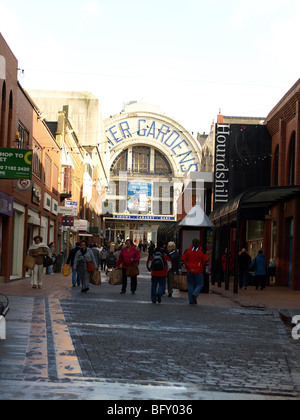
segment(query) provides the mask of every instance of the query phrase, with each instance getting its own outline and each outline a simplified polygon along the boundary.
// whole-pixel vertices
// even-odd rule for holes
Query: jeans
[[[152,278],[151,299],[153,303],[156,303],[157,297],[157,295],[161,296],[164,294],[166,285],[166,277],[162,277],[152,276]],[[158,291],[157,289],[158,287]]]
[[[77,285],[80,286],[80,276],[78,268],[76,268],[76,271],[72,270],[72,285],[76,285],[76,283],[77,281]]]
[[[199,295],[204,286],[204,277],[203,273],[187,273],[188,290],[189,302],[193,304],[193,295],[197,298]]]

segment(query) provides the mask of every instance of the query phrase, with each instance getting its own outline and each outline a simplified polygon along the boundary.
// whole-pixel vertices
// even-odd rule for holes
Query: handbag
[[[91,261],[86,260],[86,265],[88,273],[89,272],[94,272],[95,270],[93,262]]]
[[[24,264],[27,269],[33,269],[36,263],[36,258],[32,257],[34,256],[28,255],[27,254]]]
[[[140,274],[139,269],[140,268],[136,265],[131,265],[127,267],[126,272],[126,276],[131,277],[135,277],[139,275]]]
[[[92,261],[88,261],[85,257],[84,254],[82,254],[86,262],[86,267],[88,272],[94,272],[95,270],[95,269],[94,265]]]
[[[52,258],[48,255],[44,255],[43,258],[43,265],[44,267],[48,267],[52,265],[54,264],[52,263],[54,263]]]

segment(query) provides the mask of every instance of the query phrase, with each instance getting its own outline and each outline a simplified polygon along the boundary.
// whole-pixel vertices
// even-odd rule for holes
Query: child
[[[150,258],[148,262],[148,267],[151,272],[152,289],[151,290],[151,299],[154,304],[156,304],[156,302],[161,303],[161,296],[165,293],[166,281],[168,271],[172,268],[172,262],[170,258],[165,254],[163,254],[157,250]]]

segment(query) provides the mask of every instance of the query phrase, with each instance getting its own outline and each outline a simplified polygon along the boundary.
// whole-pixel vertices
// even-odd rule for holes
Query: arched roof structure
[[[180,178],[191,172],[199,172],[200,168],[202,152],[200,145],[190,132],[183,127],[179,122],[159,112],[157,108],[146,104],[135,103],[126,107],[124,111],[105,120],[104,125],[105,125],[106,139],[110,148],[110,167],[123,151],[130,147],[139,146],[146,146],[157,149],[168,161],[172,169],[174,176]]]

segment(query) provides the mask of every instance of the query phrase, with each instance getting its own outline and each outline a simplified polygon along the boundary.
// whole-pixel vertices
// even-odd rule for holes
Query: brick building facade
[[[300,186],[300,78],[295,84],[269,114],[267,118],[267,128],[272,137],[272,159],[271,182],[271,187],[285,187]],[[277,285],[290,286],[296,290],[300,290],[300,261],[299,257],[300,237],[300,195],[298,194],[290,199],[282,202],[272,208],[266,224],[265,232],[267,251],[271,258],[276,259],[277,275]]]

